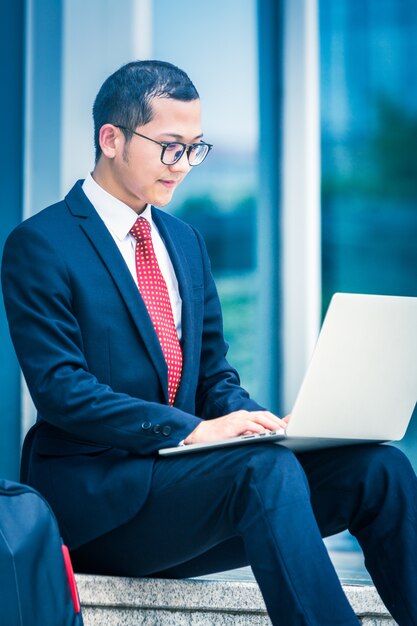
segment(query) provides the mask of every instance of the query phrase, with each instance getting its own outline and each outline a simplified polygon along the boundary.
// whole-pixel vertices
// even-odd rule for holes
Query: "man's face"
[[[111,187],[108,191],[124,202],[137,212],[141,212],[148,203],[160,207],[165,206],[171,199],[175,190],[190,170],[186,151],[178,162],[170,166],[164,165],[161,161],[162,147],[135,134],[127,144],[121,129],[115,128],[116,137],[115,144],[115,157],[109,161],[111,172]],[[187,144],[198,143],[202,136],[201,121],[201,107],[199,99],[187,102],[164,98],[154,98],[152,102],[153,118],[148,124],[132,129],[156,141],[165,142],[179,141]]]

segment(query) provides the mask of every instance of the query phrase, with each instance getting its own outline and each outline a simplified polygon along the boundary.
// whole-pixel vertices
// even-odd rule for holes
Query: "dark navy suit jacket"
[[[214,418],[238,409],[252,410],[260,408],[240,386],[237,373],[227,362],[220,307],[204,244],[199,234],[189,225],[157,209],[152,209],[153,218],[169,252],[177,276],[182,302],[183,374],[174,407],[167,404],[167,367],[151,321],[137,287],[116,245],[100,217],[86,197],[79,181],[65,199],[23,222],[12,232],[5,245],[2,268],[4,300],[15,349],[38,413],[37,423],[25,440],[22,462],[22,479],[37,488],[49,501],[59,521],[65,540],[73,548],[126,522],[140,510],[151,488],[152,470],[158,449],[178,444],[204,419]]]

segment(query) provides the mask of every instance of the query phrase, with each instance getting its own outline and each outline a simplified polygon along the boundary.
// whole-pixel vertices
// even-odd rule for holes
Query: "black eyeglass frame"
[[[191,144],[187,144],[179,141],[169,142],[160,142],[135,131],[120,125],[114,124],[117,128],[125,131],[146,139],[161,146],[162,148],[160,159],[163,164],[167,166],[173,165],[179,161],[182,157],[185,151],[187,152],[187,156],[190,167],[195,167],[201,164],[205,159],[214,145],[202,141],[197,143]],[[178,145],[182,146],[182,150],[179,156],[175,160],[170,163],[165,163],[163,159],[167,148],[171,145]],[[195,164],[190,163],[190,159],[189,161],[191,151],[201,145],[202,145],[208,148],[206,153],[203,158],[199,163]]]

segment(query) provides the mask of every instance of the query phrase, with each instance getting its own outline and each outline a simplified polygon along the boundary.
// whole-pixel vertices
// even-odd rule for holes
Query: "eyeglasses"
[[[159,142],[135,131],[119,125],[114,125],[118,128],[125,131],[146,139],[161,146],[162,150],[160,159],[163,164],[169,166],[178,162],[182,157],[186,150],[187,154],[189,165],[194,167],[200,165],[204,160],[214,145],[203,142],[192,144],[188,144],[180,142]]]

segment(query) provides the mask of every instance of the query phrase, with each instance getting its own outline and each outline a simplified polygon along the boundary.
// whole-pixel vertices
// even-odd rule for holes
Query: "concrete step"
[[[172,580],[162,579],[140,579],[78,574],[76,576],[83,612],[85,626],[263,626],[270,626],[271,623],[267,615],[262,597],[256,582],[197,579]],[[372,585],[344,585],[345,592],[353,608],[360,619],[363,626],[396,626]]]

